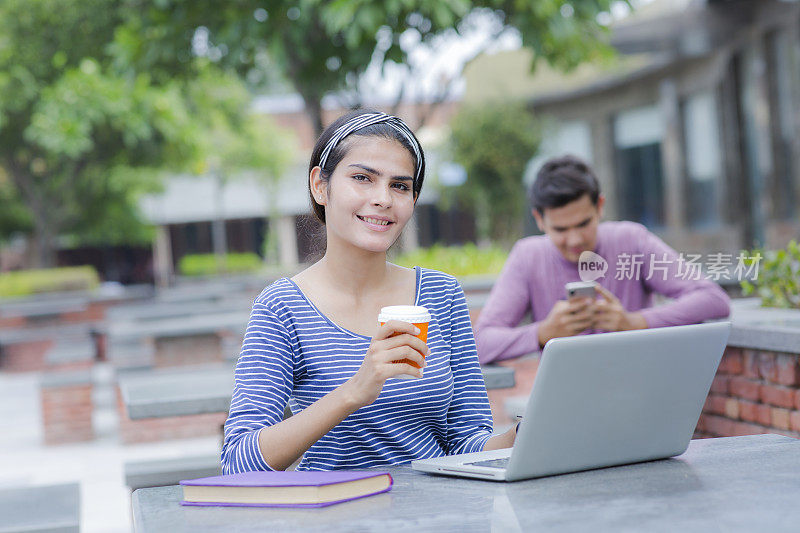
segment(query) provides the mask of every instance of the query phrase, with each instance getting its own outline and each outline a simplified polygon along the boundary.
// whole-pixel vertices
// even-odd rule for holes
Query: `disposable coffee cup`
[[[427,343],[428,326],[430,321],[430,315],[427,309],[423,306],[419,306],[397,305],[399,306],[388,306],[381,309],[378,319],[379,325],[383,325],[390,320],[395,320],[410,323],[416,326],[420,331],[416,336],[425,343]],[[416,368],[421,368],[417,363],[408,359],[398,360],[392,362],[399,363],[406,363]],[[402,374],[394,377],[405,379],[410,379],[418,377],[406,374]]]

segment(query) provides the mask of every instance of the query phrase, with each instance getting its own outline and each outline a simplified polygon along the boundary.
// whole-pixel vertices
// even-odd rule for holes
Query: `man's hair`
[[[540,169],[529,191],[529,199],[532,206],[542,215],[545,209],[561,207],[580,198],[584,195],[588,195],[593,204],[597,205],[600,192],[598,181],[592,169],[581,159],[572,155],[565,155],[547,160]]]

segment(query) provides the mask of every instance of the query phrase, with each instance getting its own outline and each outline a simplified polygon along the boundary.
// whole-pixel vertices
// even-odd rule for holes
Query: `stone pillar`
[[[279,259],[282,267],[295,267],[299,262],[295,216],[293,215],[282,215],[273,219],[277,226],[277,232],[279,248]]]
[[[617,192],[618,188],[614,158],[614,135],[611,116],[603,115],[593,119],[590,125],[591,131],[593,162],[592,167],[598,177],[601,191],[606,200],[604,220],[617,220],[619,216]]]
[[[683,145],[682,123],[676,83],[673,79],[664,79],[659,86],[660,107],[664,124],[664,135],[661,146],[665,185],[665,195],[666,203],[665,210],[667,227],[671,230],[680,232],[685,226],[685,193]]]
[[[165,287],[169,285],[174,276],[171,244],[169,234],[169,227],[166,225],[159,225],[156,230],[156,236],[153,245],[153,259],[155,283],[160,287]]]

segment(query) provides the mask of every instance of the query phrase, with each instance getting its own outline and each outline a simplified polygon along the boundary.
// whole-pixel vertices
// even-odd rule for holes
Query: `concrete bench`
[[[117,306],[108,310],[107,315],[108,320],[113,323],[128,321],[129,322],[144,322],[166,318],[189,317],[202,314],[232,312],[248,312],[252,305],[252,298],[238,297],[231,297],[222,299],[210,298],[194,301],[153,301]]]
[[[6,488],[0,490],[0,533],[22,532],[31,533],[42,532],[79,533],[80,527],[80,486],[77,482],[57,485],[20,487],[16,488]]]
[[[124,465],[125,484],[133,491],[140,488],[174,485],[182,480],[221,475],[221,462],[219,454],[201,456],[150,460],[128,461]]]
[[[233,354],[244,335],[250,312],[248,308],[243,310],[200,314],[188,316],[170,317],[149,321],[126,321],[109,324],[107,330],[109,360],[114,361],[132,358],[145,359],[152,348],[154,359],[150,363],[158,367],[219,362],[235,358],[238,354]],[[141,353],[131,353],[131,347],[138,343],[143,344],[136,349]],[[120,349],[122,345],[127,345],[127,349]],[[137,363],[149,363],[140,359]]]
[[[98,355],[94,324],[67,324],[67,325],[18,329],[0,331],[0,368],[5,371],[15,372],[32,371],[40,371],[49,367],[74,366],[89,366]]]
[[[69,369],[82,368],[90,367],[97,358],[97,346],[94,338],[89,336],[74,338],[60,338],[55,340],[53,345],[46,355],[45,359],[47,368]]]

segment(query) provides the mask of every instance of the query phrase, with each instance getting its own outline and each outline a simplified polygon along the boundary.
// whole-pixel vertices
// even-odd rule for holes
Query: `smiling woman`
[[[297,470],[323,470],[399,464],[416,459],[512,446],[515,430],[492,438],[492,420],[463,291],[453,276],[420,267],[406,268],[387,262],[386,253],[410,219],[424,179],[425,159],[416,137],[400,119],[376,111],[358,110],[339,118],[324,131],[313,150],[307,179],[313,213],[326,225],[325,257],[296,276],[275,281],[256,298],[237,367],[235,387],[225,434],[222,460],[224,473],[260,470],[286,469],[300,458]],[[422,306],[430,316],[426,341],[418,337],[420,329],[412,323],[391,320],[379,326],[378,315],[384,306]],[[287,401],[294,415],[284,421],[281,416]]]

